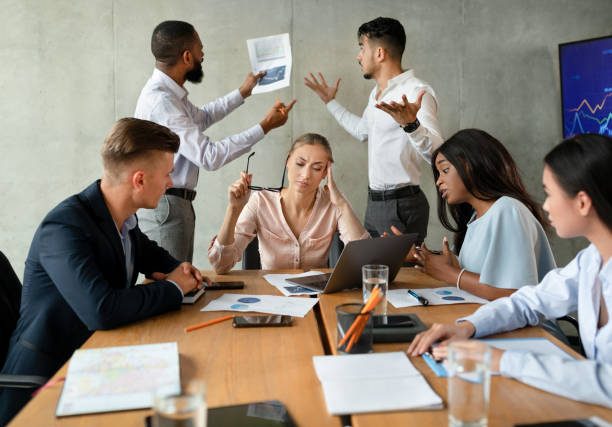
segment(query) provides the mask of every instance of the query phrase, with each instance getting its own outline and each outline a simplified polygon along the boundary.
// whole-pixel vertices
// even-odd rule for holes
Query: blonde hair
[[[329,157],[329,159],[333,164],[333,157],[331,147],[327,139],[323,136],[319,134],[313,133],[307,133],[302,135],[295,139],[288,153],[287,158],[289,158],[294,151],[298,148],[304,145],[318,145],[324,148],[327,153]]]

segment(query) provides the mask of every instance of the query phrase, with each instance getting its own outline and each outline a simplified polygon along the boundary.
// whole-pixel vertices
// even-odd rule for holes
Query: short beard
[[[373,75],[372,77],[372,74],[364,74],[363,77],[364,79],[368,80],[372,79]]]
[[[189,71],[185,74],[185,79],[190,82],[193,83],[199,83],[203,80],[204,74],[201,63],[197,63],[195,68]]]

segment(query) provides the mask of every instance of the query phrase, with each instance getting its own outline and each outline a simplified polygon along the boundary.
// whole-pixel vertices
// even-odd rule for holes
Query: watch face
[[[403,130],[408,133],[410,133],[414,131],[420,126],[420,123],[417,118],[414,122],[410,123],[403,127]]]

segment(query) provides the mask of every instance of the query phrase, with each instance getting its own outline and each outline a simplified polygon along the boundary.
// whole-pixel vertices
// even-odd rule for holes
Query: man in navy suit
[[[148,121],[125,117],[116,123],[105,140],[102,151],[104,170],[103,177],[78,194],[63,201],[46,216],[35,233],[26,262],[19,320],[11,338],[9,352],[1,373],[52,376],[90,336],[96,330],[113,328],[179,308],[184,294],[201,285],[205,278],[188,262],[180,263],[140,231],[135,213],[139,208],[155,208],[160,198],[172,184],[173,157],[179,147],[179,137],[165,127]],[[30,399],[31,391],[5,390],[0,392],[0,425],[7,423]],[[156,281],[148,285],[134,286],[139,272]]]

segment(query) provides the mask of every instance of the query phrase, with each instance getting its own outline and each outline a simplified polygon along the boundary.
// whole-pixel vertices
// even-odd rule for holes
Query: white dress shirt
[[[553,270],[547,274],[539,285],[522,287],[509,297],[496,300],[483,306],[472,315],[457,321],[467,320],[475,326],[477,337],[537,324],[544,318],[554,319],[578,310],[580,336],[588,360],[566,360],[556,356],[506,350],[500,361],[500,371],[503,375],[512,377],[535,387],[576,400],[612,407],[612,322],[597,328],[602,298],[610,312],[612,305],[612,260],[602,266],[602,258],[594,245],[590,245],[576,256],[565,268]]]
[[[352,114],[335,100],[330,101],[327,105],[328,110],[345,130],[362,142],[368,141],[368,171],[370,188],[377,190],[385,190],[419,184],[421,171],[419,167],[420,157],[431,163],[431,155],[443,142],[437,118],[437,103],[434,91],[427,83],[415,77],[413,70],[408,70],[388,81],[387,87],[376,100],[377,85],[372,91],[362,117]],[[402,95],[406,95],[409,102],[415,102],[422,89],[426,91],[417,115],[420,125],[414,132],[407,134],[389,114],[375,107],[376,103],[394,101],[402,103]]]
[[[168,127],[180,137],[180,147],[174,158],[174,170],[172,174],[173,187],[195,189],[198,180],[199,168],[201,167],[207,170],[215,170],[249,151],[252,146],[264,137],[263,128],[258,124],[242,132],[214,142],[202,133],[209,127],[226,116],[244,102],[239,90],[235,90],[226,95],[199,108],[192,104],[187,98],[188,92],[162,71],[154,69],[153,74],[142,90],[138,100],[134,115],[137,118],[149,120]]]

